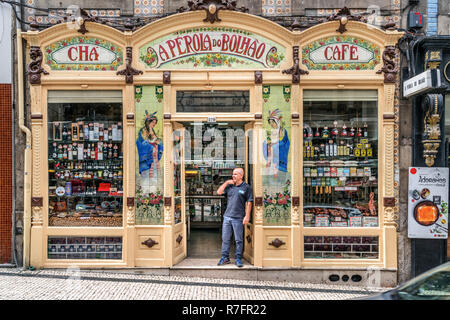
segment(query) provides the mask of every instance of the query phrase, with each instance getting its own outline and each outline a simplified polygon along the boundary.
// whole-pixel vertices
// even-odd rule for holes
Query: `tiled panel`
[[[10,84],[0,84],[0,128],[1,132],[0,137],[0,165],[0,264],[11,262],[12,244],[12,187],[12,130],[11,126],[12,118],[12,102],[11,97],[12,89]]]
[[[292,11],[291,8],[291,0],[262,0],[262,14],[266,16],[290,15]]]
[[[114,259],[118,260],[122,259],[122,237],[48,237],[48,259]]]
[[[137,16],[158,16],[163,14],[164,12],[164,0],[134,0],[134,14]]]
[[[377,259],[379,254],[378,237],[352,236],[304,236],[304,258],[317,258],[359,259]]]

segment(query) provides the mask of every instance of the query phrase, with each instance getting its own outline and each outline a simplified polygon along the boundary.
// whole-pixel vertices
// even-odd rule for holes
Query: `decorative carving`
[[[255,212],[255,225],[262,225],[263,223],[263,213],[262,206],[257,206]]]
[[[300,68],[299,63],[299,47],[297,46],[293,46],[293,61],[294,65],[290,68],[282,71],[283,74],[292,74],[292,83],[297,85],[300,81],[300,75],[309,74],[309,71],[304,70]]]
[[[386,207],[384,210],[384,225],[387,226],[392,226],[396,228],[398,227],[398,225],[396,221],[398,220],[398,215],[395,214],[395,211],[393,207]]]
[[[155,241],[151,238],[148,238],[146,241],[140,243],[144,245],[145,245],[150,248],[151,248],[155,245],[159,243]]]
[[[31,206],[36,207],[42,207],[43,205],[43,198],[41,197],[32,197],[31,200]]]
[[[262,199],[262,197],[255,197],[254,202],[255,206],[257,207],[261,207],[263,202]]]
[[[292,196],[292,204],[293,206],[297,206],[297,208],[300,204],[300,198],[298,196],[294,196],[293,198]]]
[[[385,155],[384,160],[385,165],[384,176],[385,191],[384,195],[389,197],[394,195],[394,136],[394,123],[386,124],[384,126]]]
[[[300,223],[300,216],[298,208],[298,206],[293,206],[293,209],[291,215],[291,219],[292,225],[299,225]]]
[[[183,238],[183,237],[180,233],[176,239],[176,241],[179,245],[180,244]]]
[[[132,47],[127,47],[126,50],[126,65],[125,69],[116,72],[117,75],[125,75],[125,79],[127,84],[133,84],[134,78],[133,80],[134,75],[144,74],[143,73],[143,71],[139,70],[136,69],[132,67]]]
[[[171,84],[171,72],[169,71],[164,71],[163,76],[163,84]]]
[[[172,204],[172,197],[164,197],[164,206],[170,207]]]
[[[275,239],[271,242],[268,244],[274,246],[276,248],[278,248],[285,244],[287,244],[281,240],[277,238]]]
[[[98,22],[98,18],[90,15],[86,10],[82,9],[80,9],[81,19],[82,17],[82,22],[79,29],[77,31],[83,34],[83,35],[88,32],[90,32],[86,29],[85,25],[85,22]]]
[[[367,23],[367,19],[361,15],[357,16],[352,15],[347,7],[344,7],[337,13],[327,17],[327,21],[334,21],[339,20],[340,25],[338,29],[336,31],[342,34],[347,31],[346,26],[347,22],[351,20],[353,21],[357,21]]]
[[[396,76],[399,70],[398,64],[395,60],[396,56],[396,53],[395,46],[386,46],[382,56],[384,64],[382,68],[378,71],[375,73],[380,74],[384,71],[384,83],[395,83],[396,81]]]
[[[42,225],[43,220],[42,219],[42,207],[40,207],[34,206],[36,207],[32,207],[32,217],[31,222],[33,226],[40,225]]]
[[[252,243],[251,242],[252,239],[250,235],[247,235],[246,239],[248,243]]]
[[[132,210],[128,210],[127,215],[127,224],[130,225],[134,225],[135,223],[135,215],[134,206]]]
[[[206,13],[206,18],[202,21],[206,22],[210,22],[212,24],[215,22],[219,22],[221,21],[218,16],[219,11],[222,10],[238,11],[243,12],[248,12],[248,9],[244,7],[237,8],[237,0],[188,0],[188,8],[181,7],[176,11],[181,12],[193,11],[204,10]]]
[[[383,205],[386,207],[395,207],[395,198],[393,197],[384,197],[383,200]]]
[[[130,207],[134,207],[135,203],[135,198],[133,197],[127,197],[127,206]]]
[[[424,103],[423,108],[425,113],[424,120],[424,130],[422,140],[423,145],[424,149],[423,153],[425,160],[426,165],[429,167],[433,166],[436,157],[438,153],[441,142],[441,134],[440,127],[441,113],[443,101],[443,98],[441,94],[427,94],[424,99]]]
[[[43,58],[42,52],[39,46],[31,46],[29,55],[30,55],[31,60],[32,60],[27,67],[27,74],[31,85],[40,85],[41,83],[41,73],[45,74],[43,75],[48,75],[49,73],[42,68],[42,64]]]
[[[42,141],[41,137],[42,133],[42,121],[38,121],[34,120],[32,123],[32,145],[33,155],[32,164],[33,168],[32,183],[32,195],[35,197],[39,197],[42,195],[41,188],[41,162],[42,156],[41,145]]]
[[[396,23],[391,19],[393,18],[389,18],[389,21],[385,24],[381,26],[381,29],[386,30],[393,31],[397,30],[396,25]]]
[[[255,71],[254,75],[255,77],[255,84],[262,84],[263,82],[263,76],[261,71]]]

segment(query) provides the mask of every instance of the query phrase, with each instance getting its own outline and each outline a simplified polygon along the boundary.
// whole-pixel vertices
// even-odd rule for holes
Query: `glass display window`
[[[304,90],[303,113],[303,197],[304,201],[303,212],[304,227],[378,227],[378,135],[377,90]]]
[[[122,91],[48,91],[48,145],[49,199],[49,226],[107,226],[122,227],[123,188],[123,157],[122,144],[123,136],[122,113]]]

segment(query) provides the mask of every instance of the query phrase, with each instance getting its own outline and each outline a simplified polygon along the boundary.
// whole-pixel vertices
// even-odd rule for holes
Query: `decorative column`
[[[254,266],[262,267],[263,261],[264,240],[263,221],[263,202],[262,181],[262,177],[261,173],[262,169],[262,141],[263,137],[262,110],[262,81],[259,83],[255,84],[255,116],[253,140],[253,155],[255,179],[254,180],[254,218],[253,216],[254,231],[253,248]]]

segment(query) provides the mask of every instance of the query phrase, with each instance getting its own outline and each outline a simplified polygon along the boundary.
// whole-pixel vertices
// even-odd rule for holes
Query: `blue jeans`
[[[231,242],[232,232],[234,232],[234,236],[236,245],[236,259],[242,259],[243,245],[243,230],[244,232],[243,218],[232,218],[225,216],[223,217],[222,236],[222,246],[221,253],[223,257],[229,257],[230,246]]]

